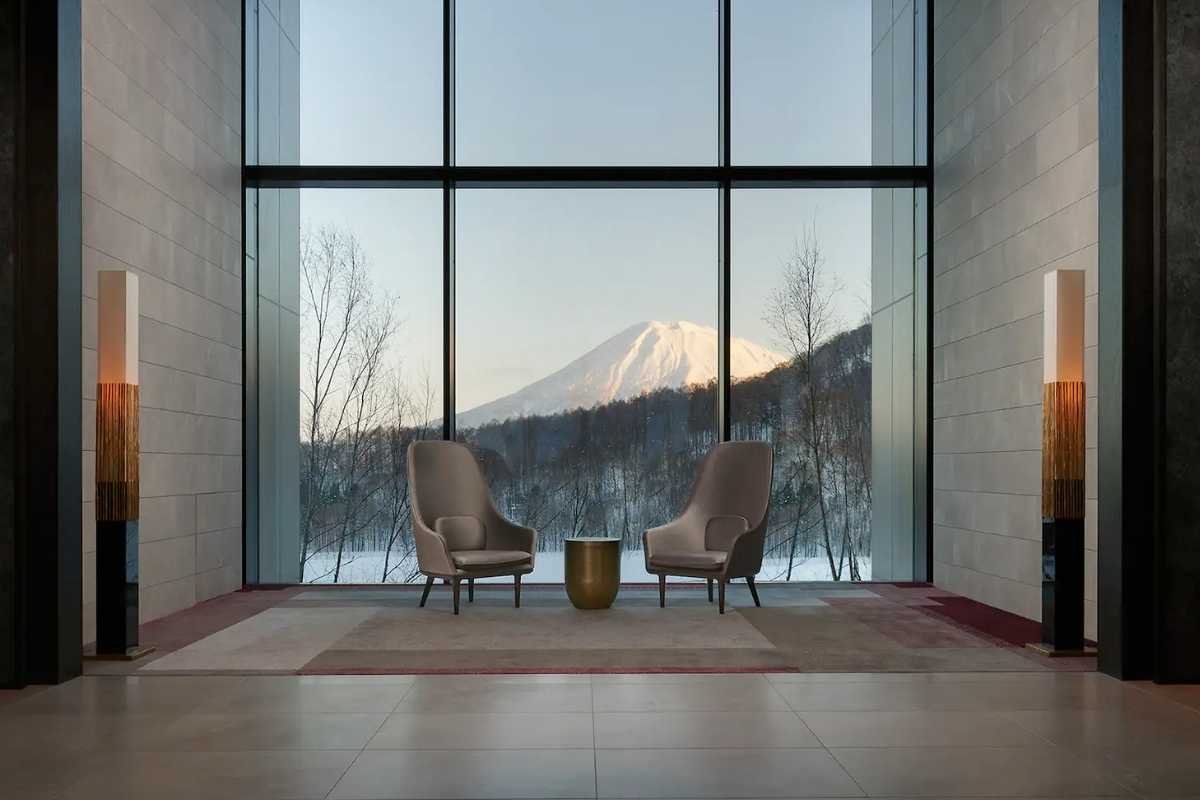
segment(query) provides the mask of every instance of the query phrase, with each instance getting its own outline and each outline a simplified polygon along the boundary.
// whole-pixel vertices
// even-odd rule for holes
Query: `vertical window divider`
[[[934,404],[933,400],[934,320],[934,188],[935,176],[934,144],[935,122],[933,114],[934,61],[932,53],[935,28],[933,21],[933,0],[927,0],[918,7],[925,12],[924,23],[925,39],[923,51],[914,45],[914,52],[923,55],[924,85],[914,87],[914,101],[924,91],[925,159],[925,187],[915,187],[915,191],[925,191],[925,224],[926,228],[924,280],[925,298],[922,362],[918,368],[914,386],[919,380],[925,388],[924,407],[915,410],[915,415],[920,422],[922,435],[916,445],[923,450],[923,469],[913,477],[917,480],[924,480],[924,485],[919,489],[924,500],[924,514],[916,522],[919,526],[917,532],[924,546],[923,556],[924,580],[932,583],[934,578],[933,501],[933,426]],[[914,252],[914,267],[918,261]]]
[[[450,441],[456,439],[455,355],[455,180],[448,178],[442,182],[442,210],[443,330],[443,438]],[[443,153],[442,166],[448,171],[455,163],[455,122],[454,118],[455,58],[455,0],[443,0],[443,132]]]
[[[728,441],[731,437],[731,364],[730,360],[731,340],[730,284],[731,274],[731,180],[728,176],[720,181],[718,298],[717,421],[718,441]],[[719,96],[718,100],[719,122],[719,165],[727,171],[731,164],[731,4],[732,0],[719,0]]]

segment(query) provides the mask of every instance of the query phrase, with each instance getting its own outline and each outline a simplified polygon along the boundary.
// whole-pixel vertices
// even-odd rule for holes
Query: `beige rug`
[[[463,601],[460,616],[451,614],[447,591],[435,591],[426,609],[416,608],[418,593],[409,587],[299,588],[281,591],[276,606],[248,611],[246,617],[133,667],[143,673],[267,673],[322,674],[596,672],[736,672],[1017,671],[1094,668],[1094,660],[1050,660],[941,613],[946,602],[963,600],[926,585],[882,584],[773,584],[760,587],[764,608],[756,608],[743,585],[730,587],[728,612],[720,616],[701,586],[671,588],[666,609],[659,608],[655,587],[624,587],[613,609],[582,612],[571,607],[560,587],[528,587],[520,610],[512,607],[511,587],[477,586],[475,603]],[[182,617],[173,630],[168,620],[158,628],[168,640],[185,639],[176,628],[195,619]]]

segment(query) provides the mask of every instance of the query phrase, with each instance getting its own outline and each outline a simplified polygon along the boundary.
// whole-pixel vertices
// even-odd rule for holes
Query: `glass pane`
[[[648,580],[640,551],[643,529],[669,521],[683,509],[699,459],[715,442],[717,191],[700,189],[478,189],[457,192],[456,312],[458,433],[480,457],[498,507],[513,520],[539,529],[539,554],[531,580],[557,582],[563,578],[562,539],[569,535],[603,535],[623,538],[622,580]]]
[[[737,164],[780,164],[881,165],[914,163],[914,4],[849,0],[756,0],[732,5],[732,159]]]
[[[259,333],[260,581],[369,583],[412,580],[415,574],[405,463],[408,441],[441,436],[442,388],[441,192],[437,190],[304,190],[261,190],[260,195]]]
[[[509,0],[459,0],[456,13],[456,152],[458,164],[565,165],[715,165],[718,151],[718,17],[716,0],[608,0],[600,5],[591,0]]]
[[[905,580],[912,575],[912,465],[913,191],[854,189],[736,189],[732,201],[731,331],[734,336],[769,343],[784,361],[767,373],[734,382],[731,391],[732,437],[772,441],[776,456],[771,519],[761,580]]]
[[[260,3],[259,97],[260,131],[259,162],[346,165],[383,164],[441,164],[442,155],[442,3],[435,0],[299,0],[281,5],[286,12],[276,24],[271,4]]]

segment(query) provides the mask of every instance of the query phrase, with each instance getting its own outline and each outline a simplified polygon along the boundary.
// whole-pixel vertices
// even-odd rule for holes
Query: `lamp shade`
[[[126,271],[100,271],[98,299],[98,375],[96,421],[96,519],[101,522],[137,520],[139,511],[139,458],[138,315],[138,285],[136,276]]]
[[[1086,404],[1084,378],[1084,272],[1080,270],[1055,270],[1045,274],[1043,427],[1042,448],[1042,517],[1052,519],[1082,519],[1084,515],[1085,421]]]
[[[98,272],[98,383],[103,384],[130,384],[135,385],[139,384],[138,365],[139,357],[138,334],[139,293],[137,276],[129,272],[116,270],[103,270]]]
[[[1085,273],[1081,270],[1052,270],[1044,276],[1044,383],[1084,381],[1084,321]]]

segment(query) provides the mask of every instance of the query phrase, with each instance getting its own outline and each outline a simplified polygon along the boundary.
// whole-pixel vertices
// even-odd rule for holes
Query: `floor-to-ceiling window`
[[[714,189],[557,189],[460,189],[456,209],[456,374],[457,435],[478,453],[499,507],[516,521],[540,531],[542,555],[530,580],[562,580],[562,537],[573,535],[620,536],[627,552],[622,575],[647,580],[639,551],[642,531],[670,518],[686,501],[697,462],[716,442],[717,306],[714,277],[718,191]],[[757,350],[748,368],[761,373],[774,365],[775,355]]]
[[[402,583],[417,578],[404,452],[415,438],[454,438],[473,449],[502,512],[540,531],[536,580],[562,580],[561,541],[571,535],[615,535],[624,541],[623,579],[642,580],[641,531],[671,519],[685,504],[699,458],[721,439],[756,438],[772,442],[777,461],[763,580],[910,578],[924,576],[925,338],[925,1],[846,0],[406,0],[246,2],[246,558],[248,583]]]

